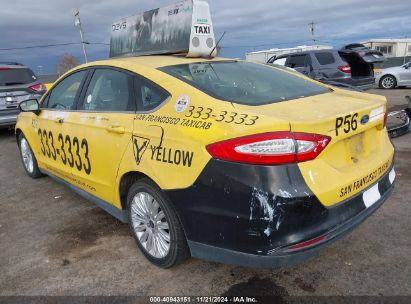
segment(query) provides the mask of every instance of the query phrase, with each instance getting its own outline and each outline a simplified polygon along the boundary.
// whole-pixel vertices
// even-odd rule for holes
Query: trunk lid
[[[19,103],[25,100],[32,98],[38,97],[40,95],[34,94],[33,94],[26,89],[22,88],[17,88],[3,87],[4,86],[0,87],[0,110],[13,109],[18,108]]]
[[[340,202],[367,188],[387,171],[391,165],[393,154],[393,149],[384,126],[384,114],[386,110],[386,99],[381,96],[335,89],[334,92],[290,101],[256,107],[246,107],[250,110],[262,115],[269,113],[275,118],[288,119],[291,132],[300,132],[320,134],[329,136],[331,140],[327,147],[316,159],[298,164],[301,172],[308,186],[324,205],[330,206]],[[359,180],[362,182],[354,187],[353,183]]]
[[[369,50],[364,52],[366,53],[360,57],[364,58],[362,59],[368,63],[380,63],[385,61],[386,60],[383,54],[380,52],[376,50]]]

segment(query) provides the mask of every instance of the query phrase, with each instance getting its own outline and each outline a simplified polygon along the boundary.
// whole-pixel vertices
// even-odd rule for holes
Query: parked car
[[[398,86],[411,86],[411,61],[401,66],[383,69],[376,73],[376,84],[380,87],[386,89],[392,89]]]
[[[408,105],[404,106],[397,106],[389,109],[387,120],[387,125],[386,123],[388,133],[391,138],[397,137],[406,134],[409,130],[410,126],[411,114],[411,97],[406,95],[406,98]],[[360,88],[340,82],[336,82],[328,79],[323,79],[319,81],[332,87],[342,88],[348,90],[363,92]],[[298,73],[296,70],[288,67],[273,63],[271,66],[289,71]]]
[[[29,176],[36,178],[46,174],[65,184],[78,193],[129,225],[138,247],[151,262],[161,267],[172,267],[189,256],[226,263],[265,267],[283,266],[304,260],[321,248],[335,241],[353,229],[380,207],[389,196],[394,186],[395,175],[393,159],[394,149],[386,132],[386,99],[381,96],[348,91],[317,84],[296,73],[235,59],[185,58],[181,56],[143,56],[119,58],[89,63],[77,67],[58,79],[40,101],[33,99],[20,103],[21,111],[15,128],[23,166]]]
[[[326,83],[341,83],[341,86],[355,89],[364,90],[372,88],[375,82],[373,68],[373,64],[364,61],[353,52],[349,54],[340,52],[334,49],[327,49],[323,50],[313,50],[271,57],[267,63],[283,65],[292,68],[305,75],[316,80]],[[379,60],[384,60],[380,58]]]
[[[19,103],[27,99],[40,98],[46,90],[45,86],[40,82],[32,71],[27,67],[19,63],[11,62],[0,62],[0,128],[6,128],[12,126],[16,123],[17,116],[20,112],[18,107]]]

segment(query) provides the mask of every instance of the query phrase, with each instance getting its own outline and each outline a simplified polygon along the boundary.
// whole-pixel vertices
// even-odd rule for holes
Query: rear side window
[[[318,61],[321,65],[326,65],[335,63],[335,59],[332,53],[328,52],[322,52],[318,53],[315,53],[315,56]]]
[[[80,105],[79,110],[94,111],[111,111],[116,112],[135,111],[135,104],[131,94],[131,83],[130,76],[123,72],[111,69],[96,69],[89,84],[82,104]]]
[[[37,80],[36,76],[33,73],[30,69],[22,68],[0,68],[0,86],[6,86],[19,85],[28,84],[33,82]]]
[[[169,94],[162,89],[140,78],[134,77],[134,85],[135,95],[137,102],[137,111],[149,111],[157,107],[168,98]]]
[[[289,60],[287,64],[287,66],[291,67],[292,68],[304,67],[309,65],[309,60],[308,55],[292,55]]]
[[[177,65],[160,68],[163,71],[218,99],[248,105],[258,105],[284,101],[285,100],[305,97],[329,92],[330,90],[307,80],[267,65],[262,65],[249,62],[235,61],[219,61],[215,62],[207,62]]]
[[[85,70],[77,72],[72,74],[65,78],[56,85],[52,90],[47,98],[47,108],[67,110],[71,110],[74,109],[76,97],[83,79],[86,74]]]

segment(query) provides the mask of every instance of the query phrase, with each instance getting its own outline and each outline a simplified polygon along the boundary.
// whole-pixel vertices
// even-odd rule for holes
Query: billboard
[[[140,14],[124,18],[113,23],[111,27],[110,52],[110,57],[166,54],[185,53],[190,57],[197,57],[209,55],[215,45],[214,36],[209,9],[207,1],[197,0],[185,0],[178,3],[168,6],[151,10]]]

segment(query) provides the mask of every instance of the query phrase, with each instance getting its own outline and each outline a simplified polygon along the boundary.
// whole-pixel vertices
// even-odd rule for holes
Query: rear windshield
[[[18,68],[13,69],[7,68],[0,68],[0,86],[5,86],[18,85],[31,83],[37,80],[33,73],[30,69]]]
[[[231,102],[249,105],[258,105],[271,103],[321,94],[329,92],[330,90],[305,79],[298,77],[272,67],[253,63],[237,61],[222,61],[218,62],[205,62],[162,67],[161,70],[195,87],[213,97]]]

